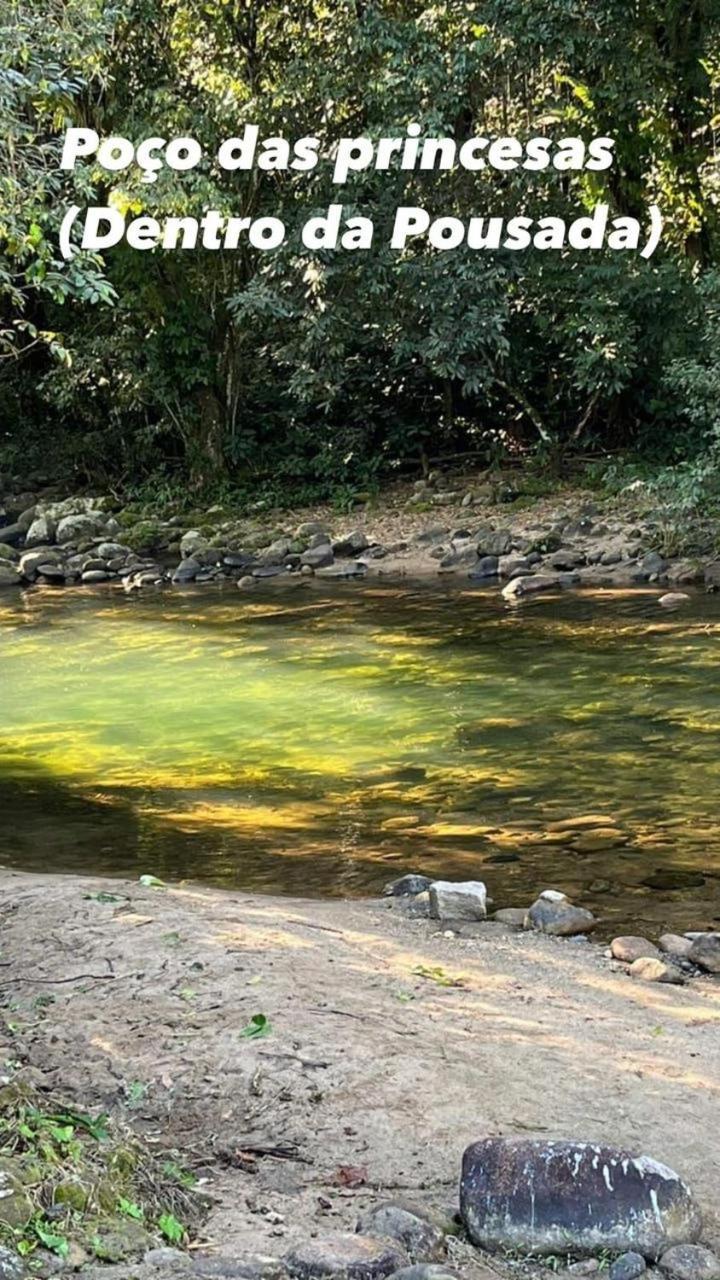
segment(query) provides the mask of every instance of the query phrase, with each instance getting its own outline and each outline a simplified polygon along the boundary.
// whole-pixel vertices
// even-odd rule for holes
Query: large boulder
[[[676,1173],[653,1159],[608,1146],[572,1141],[547,1141],[516,1138],[490,1138],[472,1144],[464,1153],[460,1189],[460,1204],[463,1221],[474,1244],[491,1251],[511,1249],[543,1255],[563,1253],[587,1254],[634,1251],[654,1260],[675,1244],[696,1241],[702,1228],[701,1216],[688,1188]]]
[[[36,516],[27,530],[25,541],[25,547],[29,549],[38,546],[46,546],[54,543],[56,532],[56,522],[48,515],[42,514]]]
[[[56,539],[59,544],[75,542],[96,537],[104,532],[105,522],[103,515],[89,513],[85,514],[79,513],[78,514],[68,515],[58,521],[56,533]]]

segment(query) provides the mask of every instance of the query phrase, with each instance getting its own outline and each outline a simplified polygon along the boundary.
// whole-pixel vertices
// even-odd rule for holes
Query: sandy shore
[[[151,890],[136,883],[1,872],[3,1051],[35,1085],[62,1092],[71,1102],[118,1113],[161,1146],[180,1148],[187,1163],[208,1177],[213,1206],[206,1230],[208,1248],[279,1255],[312,1232],[352,1228],[361,1209],[397,1193],[434,1207],[455,1209],[460,1156],[469,1141],[492,1134],[601,1139],[653,1155],[681,1173],[694,1189],[706,1217],[708,1243],[719,1244],[717,1112],[720,1093],[720,982],[700,979],[680,988],[641,984],[610,968],[600,945],[513,934],[491,924],[477,937],[444,937],[435,922],[409,919],[388,901],[322,902],[215,891],[190,885]],[[241,1033],[259,1013],[269,1020],[268,1033],[251,1039]]]

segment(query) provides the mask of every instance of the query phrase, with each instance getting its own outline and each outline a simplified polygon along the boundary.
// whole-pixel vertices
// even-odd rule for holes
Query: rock
[[[74,578],[78,576],[78,571],[73,569],[66,569],[60,564],[52,561],[50,562],[44,562],[39,565],[37,571],[37,578],[46,583],[53,585],[64,585],[67,573],[71,574]]]
[[[316,534],[324,535],[327,542],[328,540],[326,528],[323,524],[312,521],[308,521],[300,524],[296,529],[294,535],[295,539],[302,541],[311,537]]]
[[[586,1258],[570,1264],[567,1268],[567,1273],[576,1276],[581,1276],[594,1275],[599,1271],[600,1267],[599,1261],[594,1258]]]
[[[220,1256],[195,1257],[192,1267],[192,1276],[207,1278],[207,1280],[282,1280],[287,1277],[287,1271],[283,1263],[278,1259],[269,1255],[259,1254],[247,1254],[241,1259],[233,1259]]]
[[[342,564],[333,564],[313,571],[319,579],[340,580],[346,580],[365,577],[368,568],[364,563],[357,561],[346,561]],[[301,573],[306,571],[313,572],[311,566],[304,564]]]
[[[101,558],[109,560],[119,557],[126,558],[130,553],[130,548],[122,544],[115,542],[108,541],[100,543],[96,550],[96,555]]]
[[[701,1245],[693,1244],[678,1244],[665,1251],[660,1258],[659,1268],[673,1280],[720,1280],[720,1259],[709,1249]]]
[[[662,868],[648,876],[642,882],[645,886],[655,890],[670,891],[702,887],[705,883],[705,878],[701,873],[669,868]]]
[[[525,928],[539,931],[552,936],[570,936],[584,934],[590,932],[596,927],[597,922],[591,911],[575,906],[566,899],[559,901],[553,901],[544,893],[529,909],[525,922]]]
[[[172,1267],[180,1272],[190,1270],[192,1266],[192,1260],[189,1255],[179,1250],[168,1247],[157,1247],[147,1251],[143,1258],[143,1262],[151,1267],[162,1268],[168,1268]]]
[[[550,558],[549,562],[552,569],[560,572],[571,571],[585,564],[586,558],[584,553],[566,548],[554,553]]]
[[[7,545],[14,547],[18,546],[24,539],[26,534],[26,529],[18,523],[13,524],[2,527],[2,541]]]
[[[509,530],[484,531],[478,536],[477,553],[480,558],[505,556],[512,550],[513,542],[512,534]]]
[[[527,911],[523,908],[505,908],[497,911],[493,914],[493,920],[519,929],[523,929]]]
[[[458,1280],[458,1275],[444,1265],[428,1263],[430,1264],[417,1264],[402,1268],[392,1274],[391,1280]],[[477,1267],[473,1267],[473,1276],[477,1276]],[[481,1276],[478,1280],[482,1280]]]
[[[418,874],[407,874],[389,883],[384,887],[383,894],[387,896],[415,896],[428,890],[432,883],[431,878]]]
[[[0,1245],[0,1280],[22,1280],[26,1275],[26,1270],[23,1262],[12,1250],[4,1246]]]
[[[172,578],[172,583],[182,584],[194,581],[202,567],[201,563],[193,557],[187,557],[182,560],[173,573]]]
[[[251,575],[243,575],[238,581],[238,588],[245,591],[254,589],[256,585],[256,579]]]
[[[693,945],[690,940],[679,935],[669,933],[662,935],[659,939],[658,945],[661,952],[675,957],[684,959],[688,958]]]
[[[290,1275],[298,1280],[320,1280],[325,1277],[334,1277],[338,1280],[379,1280],[405,1266],[408,1260],[406,1255],[396,1241],[371,1238],[361,1235],[335,1233],[312,1240],[290,1251],[283,1260]]]
[[[662,607],[668,609],[674,609],[680,607],[690,600],[690,596],[685,593],[679,592],[667,592],[658,599],[658,604]]]
[[[525,557],[516,553],[509,554],[498,557],[498,576],[509,579],[527,574],[530,567],[529,560]]]
[[[720,973],[720,933],[710,933],[694,938],[688,957],[691,962],[712,973]]]
[[[629,965],[628,973],[634,978],[643,981],[682,985],[685,979],[681,972],[658,957],[643,956],[637,959]]]
[[[498,557],[494,555],[487,555],[478,558],[472,566],[471,571],[468,575],[471,579],[484,579],[497,576],[498,572]]]
[[[109,577],[108,573],[103,569],[87,569],[81,573],[81,582],[86,585],[90,585],[107,581]]]
[[[647,939],[633,935],[616,937],[610,944],[610,949],[613,957],[629,965],[642,957],[659,958],[659,953],[657,947]]]
[[[113,1225],[100,1225],[93,1236],[93,1248],[97,1258],[104,1262],[120,1262],[126,1259],[135,1259],[145,1254],[153,1243],[151,1235],[141,1223],[129,1218],[127,1221],[118,1222]]]
[[[209,539],[197,529],[192,529],[185,532],[182,536],[180,542],[180,554],[183,559],[194,557],[195,552],[204,551],[209,545]]]
[[[704,582],[706,590],[713,592],[720,590],[720,560],[705,566],[704,575]],[[3,533],[6,541],[10,541],[7,537],[7,529]]]
[[[650,578],[662,575],[668,567],[668,562],[656,552],[652,551],[644,555],[639,563],[639,568],[644,576]]]
[[[55,536],[58,544],[80,541],[87,538],[92,538],[103,532],[105,527],[105,520],[101,515],[93,514],[67,515],[58,522]],[[43,539],[43,541],[50,541],[53,539]]]
[[[46,515],[36,516],[26,533],[25,542],[25,548],[32,548],[36,546],[48,545],[54,542],[56,531],[56,522]],[[7,530],[3,530],[3,536],[6,537]]]
[[[703,1222],[689,1190],[675,1172],[647,1156],[636,1157],[621,1149],[582,1142],[532,1140],[520,1138],[491,1138],[471,1144],[464,1152],[460,1188],[461,1215],[473,1243],[487,1250],[518,1249],[543,1255],[562,1253],[598,1253],[603,1250],[634,1252],[655,1259],[676,1243],[697,1240]]]
[[[608,1280],[638,1280],[647,1269],[645,1258],[637,1252],[631,1251],[623,1254],[611,1264],[608,1273]]]
[[[370,545],[369,541],[365,534],[361,531],[354,531],[346,535],[342,536],[332,544],[333,553],[337,556],[342,557],[354,557],[367,550]]]
[[[412,1261],[440,1261],[445,1255],[445,1238],[443,1232],[418,1209],[413,1206],[394,1202],[389,1202],[372,1207],[361,1214],[356,1225],[356,1230],[366,1236],[378,1236],[398,1241],[406,1251]]]
[[[509,600],[517,599],[527,595],[535,594],[545,591],[556,589],[559,585],[558,576],[542,575],[533,575],[525,576],[521,575],[510,580],[502,590],[503,597]]]
[[[332,548],[329,543],[324,543],[315,547],[310,547],[301,556],[301,566],[308,566],[313,569],[318,569],[327,567],[333,564],[334,557]]]
[[[433,918],[444,920],[481,920],[487,917],[487,892],[484,883],[475,881],[455,882],[433,881],[429,887],[430,903],[430,913]]]
[[[0,541],[0,560],[7,561],[13,563],[17,563],[20,558],[19,552],[13,547]]]
[[[19,570],[15,565],[0,559],[0,588],[10,587],[18,585],[21,579],[21,574]]]
[[[32,1215],[34,1207],[22,1184],[17,1167],[11,1157],[1,1156],[0,1161],[0,1224],[13,1230],[24,1226]]]

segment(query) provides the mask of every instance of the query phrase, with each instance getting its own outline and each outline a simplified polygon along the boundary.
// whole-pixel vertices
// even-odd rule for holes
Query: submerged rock
[[[654,1260],[675,1244],[697,1240],[703,1222],[687,1186],[671,1169],[646,1156],[635,1156],[621,1149],[583,1142],[490,1138],[472,1144],[464,1153],[460,1189],[461,1216],[474,1244],[489,1250],[516,1249],[545,1255],[559,1253],[597,1253],[603,1250],[637,1252]]]
[[[557,576],[545,575],[535,575],[525,576],[521,575],[511,579],[502,589],[502,596],[509,600],[514,600],[530,594],[534,594],[549,590],[556,589],[559,585],[559,580]]]
[[[487,915],[487,893],[485,883],[472,881],[464,882],[455,882],[433,881],[429,887],[430,903],[430,913],[433,918],[444,920],[484,920]]]

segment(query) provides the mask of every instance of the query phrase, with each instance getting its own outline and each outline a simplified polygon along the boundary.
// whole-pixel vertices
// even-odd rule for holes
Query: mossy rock
[[[553,530],[535,540],[528,549],[529,552],[536,552],[540,554],[550,554],[560,550],[563,544],[561,536]]]
[[[155,521],[141,521],[128,529],[124,537],[124,542],[133,551],[137,553],[153,553],[164,546],[167,536],[163,527]]]
[[[142,1256],[155,1242],[150,1232],[140,1223],[129,1217],[128,1219],[98,1224],[94,1230],[90,1232],[91,1244],[96,1257],[103,1262],[116,1263]]]
[[[62,1205],[79,1213],[84,1212],[87,1208],[90,1196],[89,1189],[77,1179],[66,1179],[55,1186],[53,1194],[53,1204]]]
[[[34,1211],[33,1203],[23,1184],[20,1166],[12,1157],[0,1157],[0,1225],[14,1229],[22,1228],[30,1219]]]
[[[12,562],[16,562],[19,558],[18,552],[12,547],[7,544],[0,542],[0,559]]]

